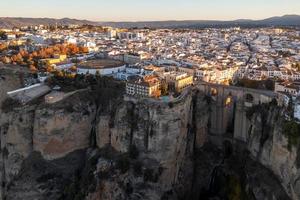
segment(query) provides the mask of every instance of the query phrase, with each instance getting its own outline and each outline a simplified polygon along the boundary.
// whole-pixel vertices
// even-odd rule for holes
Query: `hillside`
[[[133,28],[135,27],[140,28],[144,27],[155,28],[202,28],[217,27],[217,28],[237,26],[246,27],[256,27],[279,26],[300,26],[300,15],[287,15],[279,17],[273,17],[261,20],[240,19],[238,20],[228,21],[206,20],[191,20],[177,21],[173,20],[169,21],[155,21],[133,22],[104,22],[100,24],[109,26],[125,28]]]
[[[273,17],[265,19],[259,20],[241,19],[230,21],[206,20],[186,20],[178,21],[174,20],[166,21],[147,21],[125,22],[95,22],[86,20],[82,20],[66,18],[61,19],[45,18],[12,18],[0,17],[0,28],[9,28],[25,26],[32,25],[38,25],[42,24],[47,25],[56,25],[54,24],[63,25],[74,24],[81,25],[85,24],[98,25],[109,26],[123,28],[141,28],[145,27],[154,28],[207,28],[214,27],[218,28],[227,27],[237,26],[246,27],[257,27],[280,26],[300,26],[300,15],[286,15],[279,17]]]
[[[95,25],[98,23],[86,20],[81,20],[66,18],[61,19],[45,18],[11,18],[3,17],[1,18],[0,19],[0,27],[3,28],[9,28],[25,26],[34,25],[41,25],[39,24],[48,25],[54,25],[56,24],[61,25],[65,25],[74,24],[79,25],[88,24]]]

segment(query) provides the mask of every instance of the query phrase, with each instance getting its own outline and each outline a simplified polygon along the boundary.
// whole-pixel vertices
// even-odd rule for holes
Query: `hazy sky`
[[[130,21],[153,20],[180,20],[187,19],[200,20],[215,19],[220,20],[239,19],[243,18],[260,19],[272,16],[277,16],[287,14],[300,14],[300,0],[0,0],[0,17],[42,17],[61,18],[66,17],[82,19],[87,19],[97,21]]]

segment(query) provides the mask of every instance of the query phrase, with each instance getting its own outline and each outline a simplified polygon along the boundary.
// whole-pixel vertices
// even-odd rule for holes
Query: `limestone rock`
[[[95,119],[96,107],[92,100],[87,97],[88,93],[83,93],[75,94],[62,101],[55,104],[47,105],[42,105],[38,107],[35,113],[35,118],[33,134],[33,147],[35,151],[41,152],[44,158],[49,159],[53,159],[62,157],[69,153],[79,149],[83,149],[88,147],[90,143],[90,136],[92,128],[92,121]]]
[[[299,169],[296,165],[297,153],[297,147],[293,147],[292,149],[288,150],[288,141],[287,137],[283,134],[282,129],[283,117],[279,115],[283,110],[276,108],[271,108],[266,115],[267,115],[265,123],[261,118],[261,114],[257,113],[252,117],[252,127],[249,138],[248,143],[248,148],[252,155],[262,164],[271,170],[278,178],[288,194],[294,199],[300,199],[299,190],[299,184],[297,181],[299,177]]]

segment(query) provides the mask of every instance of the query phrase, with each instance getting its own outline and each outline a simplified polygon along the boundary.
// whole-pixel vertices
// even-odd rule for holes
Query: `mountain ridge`
[[[55,24],[62,25],[67,25],[71,24],[82,25],[87,24],[96,25],[99,23],[87,20],[83,20],[68,18],[54,19],[56,18],[46,18],[48,17],[42,18],[33,18],[13,17],[0,17],[0,28],[9,28],[25,26],[36,25],[57,25]]]
[[[300,15],[285,15],[283,16],[276,16],[264,19],[258,20],[247,19],[227,20],[179,20],[157,21],[149,21],[127,22],[103,22],[102,25],[125,28],[131,28],[135,27],[140,28],[144,27],[157,28],[199,28],[220,27],[241,26],[248,27],[246,26],[253,27],[258,26],[262,27],[267,26],[300,26]]]
[[[260,26],[258,27],[273,26],[300,26],[300,15],[287,15],[270,17],[265,19],[257,20],[248,19],[226,20],[176,20],[154,21],[121,21],[117,22],[109,21],[96,22],[96,21],[74,19],[70,18],[63,18],[59,19],[51,18],[34,18],[12,17],[0,17],[0,28],[9,28],[41,24],[46,25],[67,25],[71,24],[82,25],[86,24],[93,25],[110,26],[114,27],[127,28],[141,28],[145,27],[154,28],[198,28],[221,27],[229,27],[234,26],[251,27]]]

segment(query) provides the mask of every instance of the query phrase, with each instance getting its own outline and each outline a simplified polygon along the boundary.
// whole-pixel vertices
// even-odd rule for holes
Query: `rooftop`
[[[130,83],[146,86],[150,87],[153,86],[157,85],[159,82],[158,78],[155,76],[145,76],[144,78],[137,76],[131,76],[129,80],[129,84]]]

